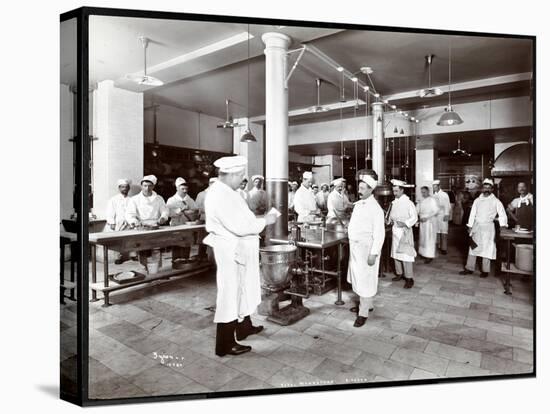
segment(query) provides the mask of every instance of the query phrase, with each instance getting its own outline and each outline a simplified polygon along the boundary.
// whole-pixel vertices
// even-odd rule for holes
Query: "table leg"
[[[504,293],[507,295],[511,295],[512,293],[510,289],[511,285],[510,278],[510,271],[506,272],[505,281],[505,289]],[[507,259],[506,257],[507,262],[506,267],[507,265],[507,270],[510,270],[511,250],[511,241],[509,238],[507,241],[507,253],[506,251]]]
[[[60,302],[61,304],[65,304],[65,299],[64,301],[65,296],[64,277],[65,272],[64,271],[64,253],[65,249],[64,248],[65,244],[64,244],[62,239],[61,238],[60,245]]]
[[[75,284],[75,258],[77,255],[77,246],[76,242],[71,242],[70,245],[70,281]],[[69,299],[74,301],[76,300],[75,295],[75,289],[74,287],[70,289],[70,295]]]
[[[92,275],[92,284],[95,284],[97,281],[97,259],[96,255],[97,249],[95,244],[94,244],[92,245],[91,246],[91,253]],[[91,302],[95,302],[98,301],[97,295],[97,291],[94,289],[92,289],[92,297]]]
[[[105,246],[103,246],[103,258],[104,264],[103,262],[104,272],[104,287],[108,288],[109,286],[109,276],[108,255],[108,248]],[[103,307],[105,307],[110,306],[109,299],[109,292],[105,291],[103,292],[104,296],[104,302]]]
[[[338,284],[337,285],[337,299],[335,303],[337,305],[344,305],[345,303],[342,299],[342,279],[341,281],[342,275],[341,265],[342,257],[342,243],[339,243],[338,246],[337,270],[337,275],[338,273],[337,280]]]

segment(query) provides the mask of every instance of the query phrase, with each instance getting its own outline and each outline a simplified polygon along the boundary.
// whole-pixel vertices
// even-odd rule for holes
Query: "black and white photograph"
[[[529,34],[458,31],[422,29],[420,20],[408,28],[244,17],[85,8],[60,15],[60,273],[61,397],[91,405],[164,399],[188,399],[428,384],[535,377],[536,261],[536,37]]]

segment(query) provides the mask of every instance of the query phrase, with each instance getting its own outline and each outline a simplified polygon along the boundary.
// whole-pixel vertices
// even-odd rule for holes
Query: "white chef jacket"
[[[515,198],[510,202],[508,207],[513,210],[518,208],[522,204],[529,206],[529,205],[533,206],[533,196],[530,192],[523,197],[521,196]]]
[[[158,220],[162,217],[166,220],[169,218],[169,212],[162,197],[153,191],[151,196],[149,197],[144,196],[142,192],[132,197],[126,211],[126,221],[130,224],[135,225],[139,223],[146,224],[156,224]]]
[[[507,227],[507,216],[502,203],[493,193],[486,197],[482,194],[474,200],[467,225],[471,229],[470,233],[473,240],[477,245],[476,249],[469,248],[469,255],[487,258],[494,260],[496,256],[495,229],[493,222],[498,215],[498,220],[501,227]]]
[[[267,207],[267,194],[264,189],[259,189],[254,187],[249,191],[248,200],[248,205],[251,211],[256,215],[262,215],[266,213]]]
[[[295,192],[293,191],[289,191],[288,194],[288,208],[290,209],[294,208],[294,202]]]
[[[437,233],[438,223],[438,215],[440,210],[438,202],[436,198],[432,196],[423,199],[418,203],[417,208],[419,219],[427,219],[427,221],[419,221],[419,254],[426,258],[434,258],[436,255]]]
[[[414,248],[414,240],[412,228],[416,223],[418,219],[416,207],[405,193],[402,196],[392,201],[390,214],[390,218],[393,222],[392,231],[392,242],[391,257],[397,260],[408,262],[413,262],[416,255]],[[405,223],[406,227],[397,227],[396,222],[399,221]],[[403,249],[405,245],[408,247],[406,253]]]
[[[253,314],[261,301],[261,292],[259,258],[259,234],[266,225],[265,219],[256,217],[239,194],[221,181],[216,181],[210,188],[205,201],[206,219],[206,229],[209,234],[203,242],[213,248],[217,267],[217,296],[214,323],[226,323]]]
[[[126,211],[127,207],[130,202],[131,197],[119,193],[111,198],[108,202],[107,207],[106,215],[107,225],[106,230],[110,232],[110,225],[115,225],[115,231],[120,231],[125,229],[127,225],[126,218]]]
[[[244,190],[240,188],[239,188],[236,190],[239,194],[244,200],[248,200],[248,191]]]
[[[200,218],[201,220],[205,220],[205,200],[209,187],[206,188],[206,189],[198,193],[195,202],[195,204],[200,213]]]
[[[180,225],[190,221],[184,214],[180,214],[185,210],[194,210],[198,208],[192,198],[188,195],[187,193],[183,199],[177,192],[176,194],[168,199],[166,204],[169,211],[169,215],[171,219],[170,224],[172,226]]]
[[[378,279],[378,275],[381,252],[385,237],[384,212],[372,194],[367,199],[356,202],[351,217],[348,228],[348,236],[350,248],[350,254],[347,278],[348,282],[352,284],[353,289],[356,294],[362,297],[372,297],[377,293]],[[371,266],[368,265],[368,255],[377,255],[375,264]]]
[[[343,192],[342,194],[335,190],[333,190],[329,195],[327,201],[327,210],[328,208],[327,218],[331,218],[342,217],[346,212],[346,210],[351,204]]]
[[[438,225],[438,233],[447,234],[448,232],[448,221],[443,220],[444,216],[448,216],[450,221],[451,206],[449,197],[447,193],[441,190],[437,191],[439,192],[434,192],[433,197],[437,199],[439,204]]]
[[[319,209],[323,210],[327,208],[327,201],[329,193],[329,192],[320,191],[315,195],[317,206]]]
[[[302,185],[301,185],[297,191],[294,197],[294,209],[298,215],[297,222],[304,222],[311,218],[311,215],[315,214],[317,207],[315,196],[311,190]]]

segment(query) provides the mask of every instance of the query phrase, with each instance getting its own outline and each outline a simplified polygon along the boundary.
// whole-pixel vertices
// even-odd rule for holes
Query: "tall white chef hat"
[[[344,179],[342,178],[337,178],[335,179],[330,183],[335,186],[338,185],[342,184],[344,181]]]
[[[131,185],[132,181],[130,179],[124,178],[122,178],[117,180],[117,186],[126,185]]]
[[[209,180],[209,184],[211,184],[217,181],[217,177],[211,177]]]
[[[252,183],[253,182],[257,179],[261,179],[260,180],[264,181],[264,177],[261,175],[253,175],[251,178]]]
[[[143,181],[148,181],[155,185],[157,184],[157,177],[154,175],[148,175],[143,177],[140,183],[143,183]]]
[[[494,184],[493,180],[492,180],[488,178],[486,178],[485,180],[484,178],[483,185],[487,184],[493,186],[494,186]]]
[[[393,179],[390,181],[393,186],[405,187],[407,185],[405,181],[399,180],[397,179]]]
[[[238,154],[237,156],[232,156],[224,157],[220,158],[214,162],[214,166],[219,168],[219,171],[225,173],[236,173],[242,171],[246,168],[247,162],[247,158]]]
[[[440,180],[438,179],[433,181],[432,180],[432,185],[440,185]]]
[[[175,181],[175,186],[178,187],[178,186],[183,184],[187,184],[186,180],[184,178],[180,177],[178,177]]]
[[[305,171],[302,176],[304,177],[302,178],[308,179],[312,179],[313,175],[311,171]]]
[[[369,187],[373,189],[376,188],[377,184],[377,180],[376,180],[370,175],[360,175],[360,181],[362,181],[366,183]]]

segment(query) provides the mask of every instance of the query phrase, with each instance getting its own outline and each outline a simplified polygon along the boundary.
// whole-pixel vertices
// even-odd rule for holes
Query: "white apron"
[[[438,192],[433,194],[433,197],[437,199],[439,203],[440,210],[437,219],[438,219],[437,224],[438,233],[444,234],[448,234],[448,230],[449,222],[444,220],[444,217],[447,216],[451,219],[451,206],[448,195],[441,190]]]
[[[426,258],[436,258],[436,248],[438,227],[438,221],[437,214],[439,210],[439,207],[435,198],[428,198],[421,201],[418,205],[418,213],[420,219],[427,218],[427,221],[419,221],[419,254]]]
[[[216,310],[214,318],[214,323],[227,323],[237,319],[241,320],[246,316],[253,314],[261,301],[261,291],[259,267],[259,236],[252,236],[236,238],[224,237],[210,234],[202,241],[213,248],[217,267],[216,279],[217,285],[217,293]]]
[[[392,240],[391,257],[397,260],[408,262],[414,262],[414,258],[416,257],[416,252],[414,249],[414,242],[413,233],[412,229],[404,227],[401,228],[394,224],[392,227]]]
[[[494,222],[484,223],[479,223],[475,222],[471,231],[472,240],[478,245],[475,249],[469,248],[469,255],[487,258],[493,260],[496,258],[495,227]]]
[[[371,297],[376,296],[378,284],[378,278],[380,258],[380,253],[377,257],[375,264],[371,266],[368,265],[368,257],[372,247],[373,239],[370,240],[356,241],[349,240],[350,252],[350,256],[347,277],[347,281],[352,284],[353,291],[361,297]]]

